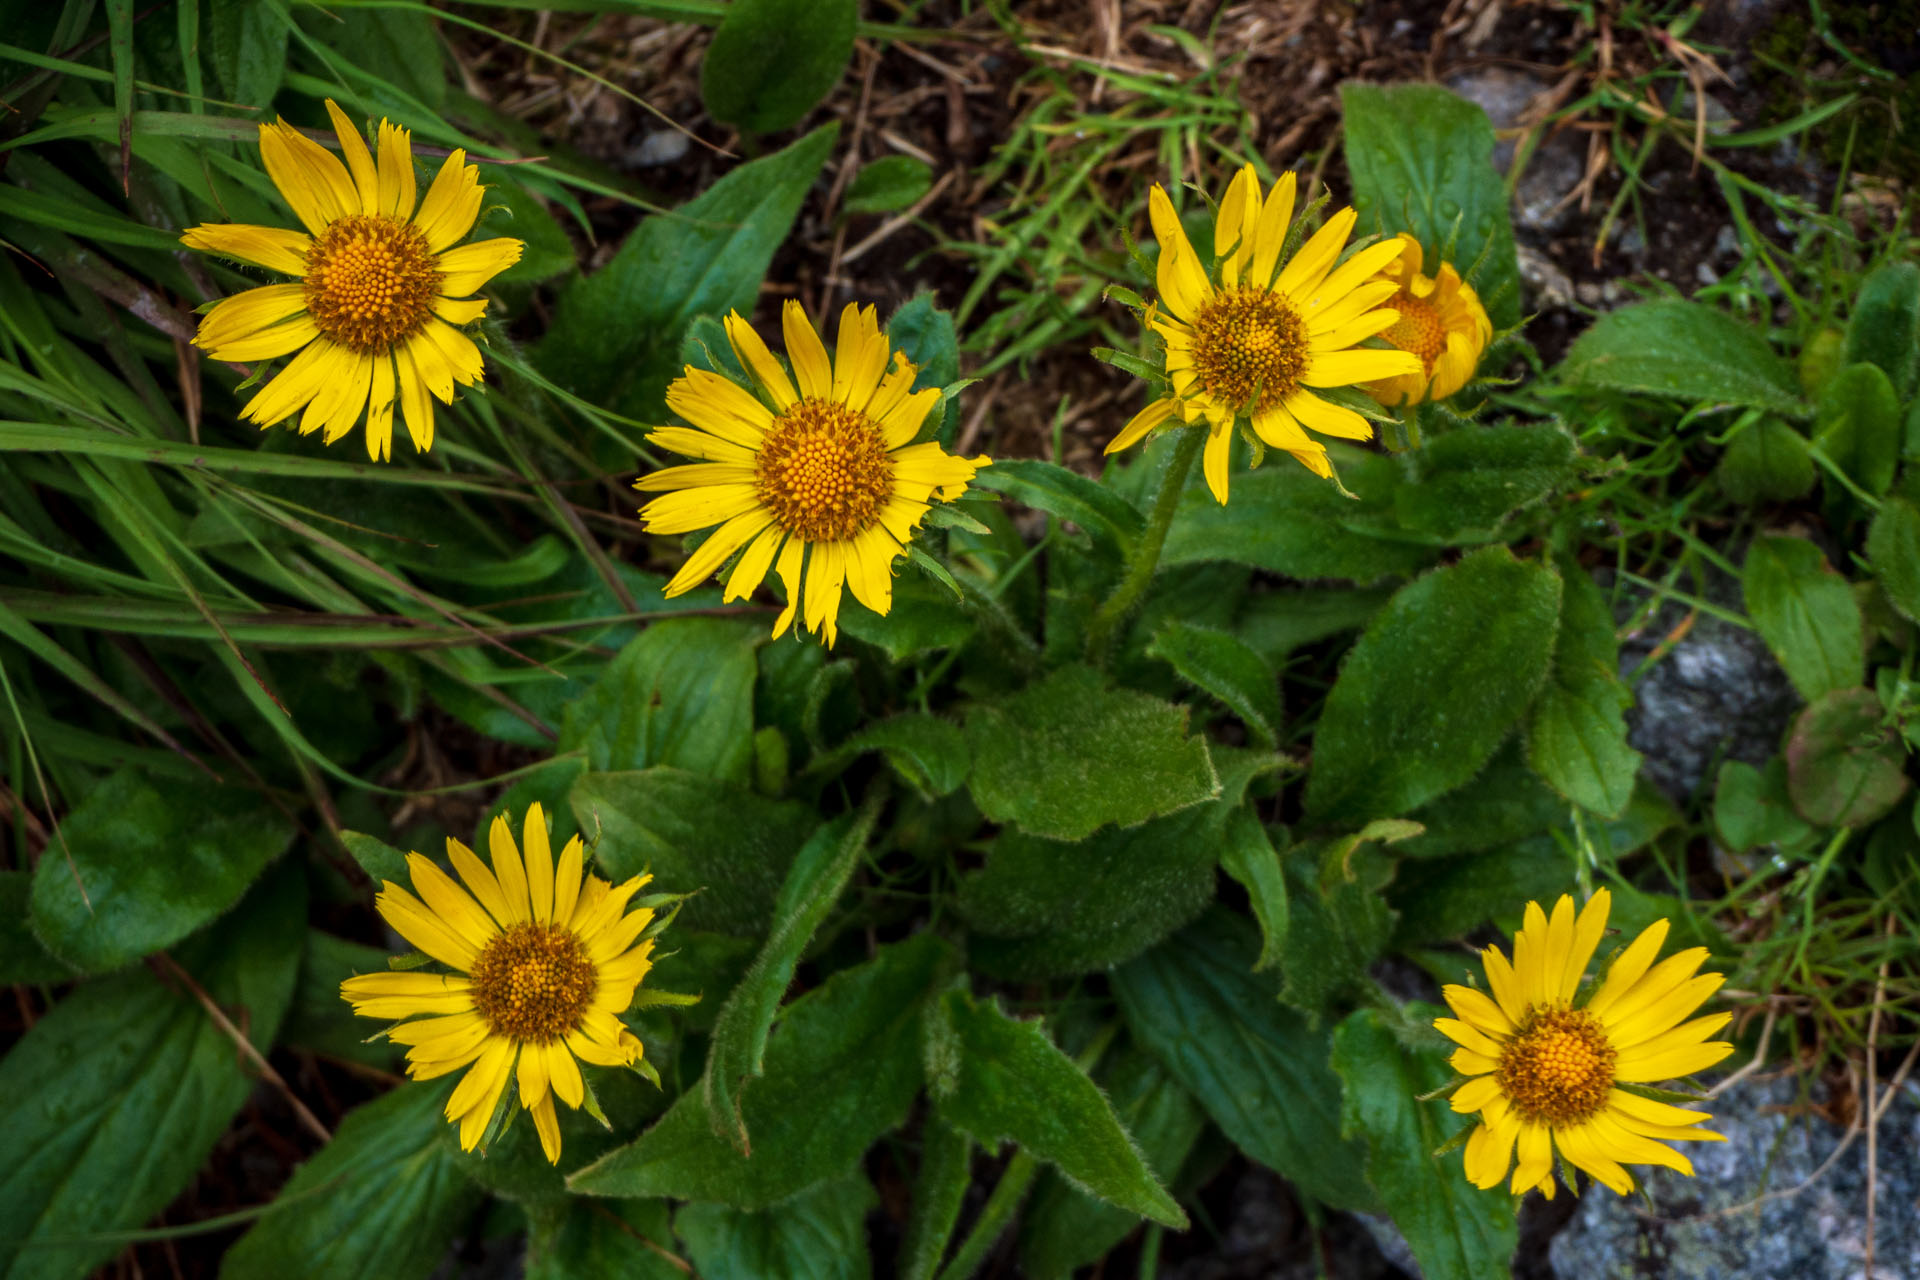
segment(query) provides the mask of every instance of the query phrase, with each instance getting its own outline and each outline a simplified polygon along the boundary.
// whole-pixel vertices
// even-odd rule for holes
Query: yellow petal
[[[1470,1079],[1455,1090],[1449,1100],[1450,1108],[1457,1113],[1474,1113],[1482,1109],[1487,1103],[1500,1094],[1500,1085],[1496,1076],[1482,1075]]]
[[[1626,1022],[1649,1007],[1663,1000],[1692,978],[1709,953],[1703,946],[1681,951],[1652,967],[1633,988],[1612,1001],[1599,1016],[1610,1027]]]
[[[409,222],[415,213],[416,181],[411,151],[409,131],[383,119],[377,131],[378,157],[378,185],[377,212]]]
[[[269,327],[258,330],[247,337],[232,339],[208,351],[212,359],[231,362],[250,362],[272,359],[289,354],[312,342],[320,336],[320,330],[311,316],[303,313]]]
[[[452,865],[471,893],[502,928],[515,922],[498,881],[494,875],[471,849],[462,842],[449,837],[446,846]]]
[[[503,237],[478,241],[446,250],[436,257],[435,264],[442,276],[439,292],[449,298],[460,298],[475,293],[494,277],[520,261],[525,246],[521,240]]]
[[[888,449],[897,449],[913,440],[920,430],[927,415],[939,400],[941,392],[934,388],[927,388],[901,398],[880,420],[883,442]]]
[[[407,430],[416,449],[423,453],[430,449],[434,438],[434,412],[432,396],[427,380],[409,347],[401,346],[393,350],[400,405]]]
[[[776,621],[771,634],[776,638],[784,634],[793,623],[801,600],[801,589],[805,544],[798,538],[789,538],[780,551],[776,564],[776,572],[785,588],[786,604]]]
[[[1423,368],[1418,357],[1408,352],[1393,350],[1357,348],[1336,352],[1311,352],[1309,366],[1301,377],[1302,384],[1311,387],[1331,387],[1346,386],[1409,373],[1423,373]]]
[[[753,540],[742,554],[727,579],[723,595],[723,603],[751,595],[764,579],[785,536],[785,532],[777,527],[769,527]]]
[[[1163,188],[1156,183],[1149,192],[1150,220],[1160,247],[1156,278],[1161,300],[1174,315],[1182,319],[1192,319],[1213,292],[1199,261]]]
[[[256,393],[243,411],[242,417],[265,427],[278,422],[310,402],[327,384],[327,379],[340,367],[349,353],[322,336],[316,339],[298,352],[281,372]]]
[[[394,364],[390,353],[382,353],[375,356],[372,368],[367,425],[367,446],[370,459],[376,461],[390,460],[392,429],[396,400]]]
[[[1547,1128],[1541,1124],[1522,1123],[1517,1140],[1517,1161],[1511,1186],[1513,1193],[1517,1195],[1535,1187],[1552,1176],[1552,1142]]]
[[[1622,1054],[1616,1066],[1615,1080],[1622,1083],[1651,1083],[1687,1077],[1714,1065],[1733,1052],[1733,1045],[1725,1042],[1710,1042],[1705,1044],[1679,1048],[1642,1056]]]
[[[415,889],[440,922],[477,950],[486,946],[498,933],[498,929],[476,901],[433,862],[416,852],[406,855],[408,869]]]
[[[529,1108],[541,1143],[543,1152],[550,1163],[556,1165],[562,1152],[562,1141],[555,1109],[551,1097],[543,1097],[539,1103]],[[522,1053],[523,1060],[530,1054],[531,1049]]]
[[[723,324],[731,345],[742,364],[762,387],[766,389],[778,408],[784,410],[791,407],[797,399],[787,375],[762,339],[736,311],[730,311]]]
[[[581,836],[575,835],[564,845],[554,879],[554,897],[551,917],[554,922],[563,924],[571,919],[582,883],[584,851]]]
[[[473,1150],[485,1130],[509,1077],[514,1057],[514,1045],[507,1040],[495,1040],[486,1047],[474,1065],[456,1087],[446,1106],[445,1117],[461,1122],[460,1139],[463,1150]]]
[[[528,922],[532,917],[531,904],[526,873],[506,818],[503,812],[495,816],[489,828],[489,844],[493,870],[500,885],[512,923]]]
[[[1572,1164],[1620,1195],[1632,1194],[1633,1184],[1631,1176],[1595,1142],[1590,1126],[1576,1126],[1556,1130],[1554,1136],[1560,1150]]]
[[[1616,1012],[1607,1024],[1607,1035],[1616,1048],[1623,1049],[1645,1043],[1665,1034],[1689,1016],[1724,984],[1724,974],[1702,974],[1681,984],[1663,997],[1623,1017]]]
[[[477,948],[443,924],[430,910],[410,893],[392,882],[386,882],[374,903],[381,916],[412,946],[450,967],[467,972],[477,956]]]
[[[553,1093],[569,1106],[579,1108],[584,1100],[584,1083],[574,1058],[562,1042],[556,1041],[544,1046],[547,1069]]]
[[[1508,1037],[1514,1034],[1515,1026],[1498,1004],[1482,992],[1465,986],[1451,984],[1443,987],[1443,997],[1459,1016],[1488,1036]]]
[[[456,327],[463,327],[476,321],[484,315],[488,304],[486,299],[481,298],[461,300],[437,296],[432,305],[434,315]]]
[[[439,253],[457,242],[472,229],[482,207],[483,193],[478,180],[478,167],[467,164],[464,150],[456,148],[449,154],[428,190],[413,221],[414,227],[421,233],[432,252]]]
[[[729,519],[724,523],[696,549],[663,590],[663,595],[669,598],[675,597],[694,587],[718,570],[728,557],[773,523],[773,513],[762,506],[755,507]]]
[[[827,646],[831,649],[837,638],[837,616],[845,583],[845,546],[840,543],[816,544],[808,567],[805,588],[804,616],[806,629],[824,635]]]
[[[886,369],[889,345],[879,331],[875,308],[870,305],[864,308],[849,302],[842,313],[836,339],[831,398],[857,411],[864,410],[871,400]]]
[[[1371,279],[1387,263],[1400,255],[1401,243],[1396,239],[1358,250],[1345,261],[1331,271],[1308,293],[1294,295],[1302,310],[1310,316],[1315,312],[1334,304]]]
[[[231,296],[217,303],[201,320],[193,340],[194,344],[210,351],[248,337],[305,311],[306,301],[304,286],[299,283],[283,283],[253,288]],[[216,359],[228,358],[215,354]]]
[[[269,176],[299,219],[315,235],[323,231],[333,220],[359,212],[359,196],[346,169],[335,156],[283,120],[258,126],[263,163]]]
[[[325,103],[345,161],[359,198],[355,212],[373,214],[379,212],[379,187],[376,168],[361,131],[355,128],[349,118],[332,99],[328,98]]]
[[[1106,446],[1103,452],[1110,455],[1130,447],[1146,436],[1151,431],[1173,415],[1176,402],[1170,398],[1161,398],[1151,402],[1132,417]]]
[[[1436,1029],[1462,1047],[1489,1060],[1497,1059],[1502,1051],[1499,1043],[1484,1031],[1466,1021],[1448,1018],[1437,1018],[1433,1024]],[[1448,991],[1460,990],[1462,988],[1448,987]],[[1470,1071],[1462,1074],[1476,1074]]]
[[[682,376],[668,386],[666,400],[669,409],[695,426],[744,448],[757,449],[773,420],[772,414],[746,390],[729,380],[707,371],[687,367]]]
[[[305,259],[313,241],[304,232],[244,224],[207,224],[191,228],[180,236],[183,246],[289,274],[302,275],[306,268]]]
[[[825,399],[830,396],[833,385],[833,373],[823,342],[797,301],[788,299],[782,307],[782,326],[789,359],[792,364],[800,395],[804,399]]]
[[[755,451],[696,428],[680,427],[661,427],[649,432],[646,440],[665,449],[687,456],[748,467],[752,467],[756,459]]]
[[[370,393],[374,358],[371,354],[358,354],[353,359],[332,409],[321,423],[323,438],[327,444],[332,444],[350,431],[361,418],[366,409]]]
[[[1204,447],[1203,460],[1203,472],[1210,490],[1219,504],[1225,505],[1229,498],[1228,472],[1232,438],[1232,429],[1223,425],[1216,425],[1210,429],[1210,433]]]
[[[1296,253],[1293,259],[1281,272],[1274,286],[1275,290],[1297,300],[1309,298],[1332,266],[1346,242],[1357,218],[1356,212],[1351,207],[1338,210]]]
[[[518,1058],[516,1073],[519,1097],[522,1107],[530,1110],[546,1098],[548,1083],[547,1057],[542,1046],[530,1044],[524,1047]]]
[[[524,867],[528,881],[532,918],[537,922],[550,923],[554,917],[554,868],[544,810],[537,800],[530,804],[525,816],[523,830]]]
[[[1252,260],[1257,226],[1261,210],[1260,183],[1251,163],[1242,166],[1231,181],[1219,207],[1215,222],[1214,255],[1218,261],[1222,288],[1238,285],[1243,270]]]
[[[1292,170],[1280,174],[1264,202],[1255,234],[1254,251],[1247,283],[1252,287],[1270,287],[1279,255],[1283,248],[1295,201],[1296,177]]]
[[[1647,972],[1664,943],[1671,923],[1663,918],[1654,921],[1612,963],[1603,982],[1590,998],[1586,1006],[1586,1011],[1603,1019],[1614,1004],[1627,994]]]
[[[662,494],[648,503],[639,513],[647,532],[664,535],[686,533],[712,526],[759,508],[760,502],[756,485],[742,483],[709,485]]]

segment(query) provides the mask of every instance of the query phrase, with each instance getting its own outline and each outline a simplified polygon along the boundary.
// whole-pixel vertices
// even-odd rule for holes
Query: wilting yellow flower
[[[383,120],[379,127],[377,165],[362,136],[336,104],[326,101],[346,164],[283,120],[259,126],[262,158],[269,176],[309,233],[241,224],[201,225],[184,232],[182,244],[297,277],[297,282],[260,286],[221,301],[202,319],[194,342],[220,361],[251,362],[298,353],[247,405],[242,416],[266,428],[304,408],[297,427],[304,434],[319,429],[329,444],[348,433],[366,410],[368,453],[375,461],[389,458],[396,400],[417,450],[432,447],[434,398],[451,404],[456,384],[471,385],[482,378],[482,354],[461,329],[483,315],[487,302],[469,296],[520,258],[523,245],[502,237],[453,248],[472,229],[483,202],[477,169],[454,149],[418,205],[409,133]]]
[[[1463,281],[1452,264],[1442,261],[1435,276],[1422,275],[1423,255],[1418,239],[1403,232],[1398,238],[1402,252],[1384,267],[1379,279],[1394,282],[1396,291],[1386,304],[1400,313],[1398,321],[1379,334],[1384,340],[1419,357],[1423,370],[1369,383],[1366,388],[1373,397],[1389,407],[1443,399],[1460,390],[1471,377],[1492,335],[1492,324],[1474,289]]]
[[[1658,1164],[1692,1176],[1691,1162],[1664,1142],[1725,1140],[1697,1127],[1712,1116],[1653,1100],[1620,1087],[1688,1076],[1723,1060],[1734,1046],[1707,1038],[1727,1024],[1732,1014],[1723,1013],[1682,1022],[1724,981],[1718,973],[1695,976],[1708,951],[1696,947],[1654,964],[1670,922],[1657,920],[1620,954],[1581,1008],[1574,999],[1606,924],[1611,896],[1603,888],[1578,915],[1569,896],[1560,897],[1549,919],[1538,903],[1528,903],[1511,964],[1495,945],[1481,953],[1492,997],[1470,987],[1447,985],[1443,995],[1458,1018],[1437,1018],[1434,1026],[1460,1046],[1449,1061],[1467,1079],[1451,1096],[1452,1109],[1481,1117],[1465,1146],[1465,1174],[1477,1187],[1492,1188],[1503,1179],[1518,1147],[1511,1191],[1554,1193],[1553,1150],[1621,1195],[1634,1185],[1623,1164]]]
[[[1150,192],[1150,217],[1160,248],[1156,279],[1164,314],[1150,314],[1149,325],[1166,340],[1165,368],[1175,394],[1152,402],[1129,422],[1105,448],[1108,454],[1127,448],[1175,415],[1188,425],[1204,419],[1210,431],[1202,461],[1207,482],[1219,502],[1228,501],[1228,463],[1234,422],[1245,418],[1264,444],[1286,451],[1319,476],[1333,475],[1326,449],[1305,430],[1359,441],[1372,438],[1372,425],[1358,413],[1315,396],[1308,388],[1339,388],[1415,371],[1418,363],[1403,352],[1357,346],[1397,322],[1398,313],[1381,305],[1396,287],[1373,277],[1400,251],[1397,242],[1367,247],[1335,267],[1357,217],[1351,207],[1338,211],[1282,266],[1278,263],[1295,203],[1295,175],[1283,173],[1263,202],[1256,171],[1248,164],[1233,179],[1218,212],[1213,239],[1218,279],[1211,278],[1185,234],[1165,191],[1157,183]]]
[[[408,1020],[390,1029],[390,1039],[409,1046],[407,1072],[416,1080],[432,1079],[471,1065],[445,1107],[448,1120],[459,1124],[461,1147],[471,1151],[486,1131],[509,1078],[516,1080],[520,1105],[532,1114],[545,1154],[556,1164],[562,1147],[553,1097],[579,1109],[587,1092],[576,1059],[607,1067],[638,1063],[643,1045],[619,1020],[651,966],[652,939],[634,943],[655,917],[650,907],[626,912],[628,900],[652,878],[636,876],[617,886],[583,871],[583,844],[577,835],[564,846],[556,872],[541,806],[535,802],[525,816],[523,862],[504,815],[495,816],[490,831],[491,871],[465,844],[448,839],[449,857],[466,888],[418,852],[407,855],[416,896],[389,880],[375,900],[382,917],[408,942],[455,973],[387,972],[355,976],[342,983],[342,995],[360,1016]]]
[[[937,442],[911,443],[941,393],[931,388],[911,393],[916,367],[890,348],[872,308],[850,304],[843,310],[833,360],[799,305],[788,300],[781,319],[794,379],[740,315],[730,312],[724,326],[733,349],[754,384],[752,391],[727,378],[689,366],[666,390],[667,406],[692,425],[651,431],[648,441],[703,462],[658,470],[635,483],[641,491],[671,491],[649,501],[640,513],[649,533],[679,534],[719,525],[666,586],[665,596],[678,596],[714,573],[737,551],[742,552],[725,582],[724,600],[747,597],[773,567],[786,587],[787,603],[772,632],[781,636],[796,618],[834,644],[843,586],[875,614],[890,612],[893,567],[935,497],[946,502],[960,497],[987,456],[966,459],[947,454]]]

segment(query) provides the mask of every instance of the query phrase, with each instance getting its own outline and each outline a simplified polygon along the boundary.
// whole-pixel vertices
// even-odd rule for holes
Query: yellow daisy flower
[[[772,567],[786,587],[787,603],[772,632],[777,638],[800,616],[804,626],[834,644],[843,586],[877,615],[890,612],[893,566],[933,501],[959,498],[988,457],[958,458],[935,442],[911,443],[941,394],[936,389],[910,391],[917,369],[899,353],[892,353],[871,306],[847,305],[842,314],[833,359],[798,303],[787,301],[781,318],[793,378],[737,312],[725,318],[725,333],[754,387],[690,366],[666,390],[667,407],[692,425],[651,431],[649,442],[704,462],[661,469],[635,482],[642,492],[666,491],[639,512],[648,532],[670,536],[719,525],[666,586],[664,595],[676,597],[718,571],[734,552],[742,552],[725,582],[724,600],[748,597]]]
[[[1400,252],[1397,242],[1364,248],[1335,266],[1357,218],[1351,207],[1336,212],[1283,266],[1279,262],[1295,204],[1295,176],[1284,172],[1263,200],[1255,169],[1248,164],[1233,178],[1217,214],[1213,239],[1218,278],[1210,278],[1161,186],[1151,188],[1148,212],[1161,248],[1157,268],[1160,312],[1149,312],[1149,324],[1166,342],[1165,368],[1175,394],[1154,401],[1128,422],[1105,449],[1110,454],[1129,447],[1177,414],[1186,425],[1204,420],[1210,432],[1202,461],[1207,483],[1219,503],[1228,501],[1228,460],[1235,421],[1246,419],[1262,443],[1287,452],[1322,478],[1333,475],[1326,448],[1306,431],[1364,441],[1374,434],[1366,417],[1312,394],[1310,389],[1348,386],[1414,372],[1418,361],[1402,352],[1357,346],[1399,321],[1398,313],[1382,305],[1396,288],[1375,275]]]
[[[1378,335],[1389,343],[1419,357],[1423,370],[1367,384],[1368,393],[1388,407],[1445,399],[1460,390],[1472,376],[1493,334],[1492,324],[1474,289],[1463,281],[1452,264],[1442,261],[1435,276],[1422,275],[1423,255],[1419,240],[1403,232],[1398,238],[1402,252],[1384,267],[1379,279],[1395,283],[1396,291],[1386,304],[1399,313],[1399,320]]]
[[[555,1164],[562,1149],[554,1097],[577,1109],[587,1093],[576,1059],[600,1066],[628,1066],[641,1060],[642,1044],[620,1021],[652,963],[653,940],[637,941],[655,917],[652,908],[625,911],[629,901],[652,877],[636,876],[617,886],[583,871],[583,845],[578,835],[566,844],[555,869],[542,808],[535,802],[525,815],[524,862],[503,814],[494,818],[490,833],[491,871],[466,845],[448,838],[448,854],[465,887],[417,852],[406,859],[417,896],[389,880],[375,899],[380,914],[408,942],[455,973],[387,972],[350,977],[340,989],[357,1015],[403,1021],[387,1034],[408,1048],[407,1072],[418,1081],[469,1068],[444,1108],[465,1150],[472,1150],[485,1133],[509,1078],[516,1081],[520,1105],[532,1114],[545,1154]]]
[[[1482,952],[1491,997],[1471,987],[1447,985],[1443,995],[1457,1017],[1436,1019],[1434,1026],[1460,1046],[1449,1061],[1466,1079],[1451,1096],[1452,1110],[1481,1117],[1465,1145],[1465,1174],[1477,1187],[1492,1188],[1504,1178],[1517,1149],[1512,1193],[1536,1189],[1554,1196],[1554,1148],[1571,1164],[1622,1195],[1635,1185],[1623,1164],[1657,1164],[1693,1176],[1690,1162],[1666,1141],[1723,1141],[1722,1136],[1696,1127],[1712,1116],[1653,1100],[1621,1087],[1689,1076],[1725,1059],[1734,1046],[1707,1038],[1730,1022],[1729,1012],[1684,1021],[1725,980],[1718,974],[1695,975],[1708,951],[1696,947],[1654,964],[1670,924],[1659,919],[1623,950],[1580,1008],[1573,1001],[1606,925],[1611,896],[1603,888],[1576,917],[1571,896],[1560,897],[1549,918],[1538,903],[1528,903],[1511,964],[1495,945]]]
[[[487,301],[469,296],[522,255],[522,242],[504,237],[453,247],[471,231],[482,207],[478,171],[456,148],[417,205],[409,132],[382,120],[377,133],[378,163],[341,108],[327,101],[345,163],[283,120],[259,126],[264,168],[308,232],[239,224],[201,225],[181,235],[185,246],[298,277],[296,282],[262,286],[220,301],[202,318],[194,343],[218,360],[249,363],[298,353],[247,405],[242,416],[266,428],[301,410],[300,432],[322,431],[327,444],[348,433],[366,411],[368,453],[375,461],[389,459],[396,400],[416,448],[424,453],[433,444],[433,398],[451,404],[456,384],[471,385],[482,378],[482,355],[462,329],[483,315]]]

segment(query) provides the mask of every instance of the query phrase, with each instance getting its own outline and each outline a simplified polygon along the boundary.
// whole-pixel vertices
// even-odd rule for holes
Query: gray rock
[[[1655,1168],[1644,1179],[1648,1200],[1620,1197],[1602,1188],[1588,1188],[1572,1221],[1554,1240],[1549,1255],[1556,1275],[1568,1280],[1853,1280],[1864,1275],[1866,1172],[1865,1138],[1860,1136],[1823,1177],[1803,1192],[1728,1214],[1767,1192],[1784,1190],[1805,1181],[1834,1151],[1844,1132],[1813,1115],[1798,1114],[1797,1086],[1792,1080],[1746,1081],[1712,1102],[1713,1128],[1727,1137],[1725,1144],[1685,1143],[1697,1175],[1693,1179]],[[1894,1101],[1881,1123],[1878,1143],[1875,1277],[1879,1280],[1920,1280],[1920,1104],[1911,1088]]]
[[[627,158],[631,167],[642,168],[673,164],[684,158],[690,149],[691,143],[687,135],[675,130],[658,130],[646,134],[630,152]]]
[[[1645,755],[1645,775],[1677,802],[1685,802],[1724,757],[1762,766],[1778,749],[1800,699],[1759,635],[1701,612],[1688,632],[1634,687],[1635,703],[1627,714],[1630,744]],[[1685,619],[1686,609],[1671,600],[1621,645],[1621,673],[1625,677]],[[1737,582],[1717,578],[1707,593],[1710,601],[1736,612],[1743,611]]]
[[[1457,94],[1481,107],[1487,114],[1496,131],[1513,128],[1533,98],[1549,88],[1547,82],[1520,71],[1491,65],[1457,76],[1447,82],[1447,87]],[[1512,158],[1514,149],[1513,140],[1497,141],[1492,163],[1504,174]]]
[[[1539,232],[1554,231],[1578,216],[1578,201],[1566,201],[1567,194],[1578,185],[1585,171],[1585,143],[1579,140],[1583,136],[1564,132],[1544,139],[1530,157],[1514,191],[1513,215],[1517,228]]]
[[[1568,274],[1545,254],[1527,244],[1517,245],[1517,263],[1521,280],[1525,288],[1529,305],[1537,311],[1567,306],[1575,297],[1575,288]]]

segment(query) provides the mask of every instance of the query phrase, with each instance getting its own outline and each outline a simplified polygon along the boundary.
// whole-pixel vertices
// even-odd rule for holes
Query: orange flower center
[[[1307,330],[1301,316],[1282,295],[1259,288],[1238,288],[1219,292],[1202,307],[1193,324],[1193,366],[1205,393],[1239,413],[1256,414],[1294,395],[1309,358]]]
[[[1427,300],[1413,297],[1404,291],[1382,305],[1399,312],[1400,319],[1380,335],[1394,346],[1417,355],[1430,376],[1436,359],[1446,349],[1447,337],[1444,321],[1439,309]]]
[[[834,542],[851,538],[871,527],[894,490],[894,465],[876,422],[838,402],[811,398],[796,403],[777,418],[764,437],[756,458],[757,496],[782,529],[806,542]]]
[[[332,221],[315,239],[307,254],[304,288],[308,309],[321,333],[355,352],[381,351],[424,330],[443,277],[422,233],[408,223],[383,215],[352,215]]]
[[[1554,1126],[1578,1125],[1602,1109],[1613,1083],[1617,1055],[1600,1022],[1588,1012],[1537,1006],[1526,1015],[1516,1035],[1505,1046],[1500,1057],[1496,1077],[1503,1093],[1524,1120]]]
[[[484,945],[471,970],[473,1000],[478,1011],[495,1033],[517,1042],[548,1043],[576,1030],[598,986],[597,971],[573,931],[524,921],[508,928]]]

